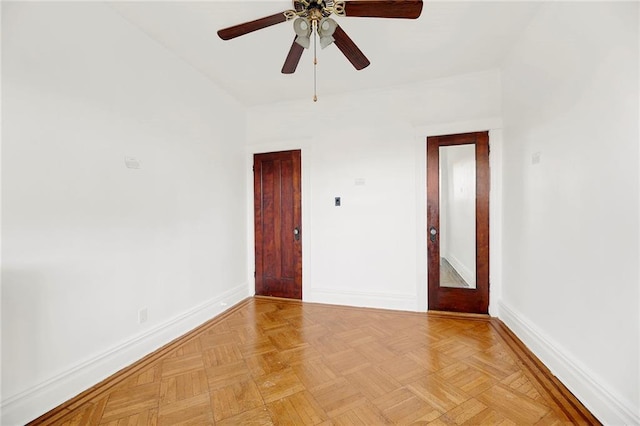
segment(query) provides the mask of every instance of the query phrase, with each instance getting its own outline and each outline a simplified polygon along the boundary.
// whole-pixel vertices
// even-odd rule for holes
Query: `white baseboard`
[[[308,295],[303,297],[305,302],[323,303],[328,304],[373,308],[408,311],[418,311],[418,305],[416,295],[410,295],[383,293],[355,292],[343,291],[331,289],[312,289],[308,291]]]
[[[225,311],[237,303],[249,296],[247,283],[243,283],[197,306],[102,353],[69,369],[62,373],[25,391],[4,400],[0,406],[1,424],[5,426],[23,425],[61,404],[80,393],[184,334]]]
[[[565,351],[542,331],[523,316],[504,302],[500,302],[499,317],[517,336],[545,365],[603,424],[612,425],[640,425],[640,413],[621,397],[611,390],[579,361]]]

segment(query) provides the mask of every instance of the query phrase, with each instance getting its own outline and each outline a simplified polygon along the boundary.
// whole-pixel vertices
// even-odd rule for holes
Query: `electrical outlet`
[[[139,310],[138,315],[138,323],[141,324],[145,323],[147,321],[148,317],[148,312],[147,308],[143,308]]]

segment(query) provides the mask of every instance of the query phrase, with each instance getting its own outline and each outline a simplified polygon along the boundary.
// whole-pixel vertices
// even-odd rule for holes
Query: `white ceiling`
[[[534,14],[539,2],[476,2],[430,1],[426,0],[421,15],[417,20],[365,18],[335,18],[372,63],[362,71],[356,71],[334,44],[323,50],[318,49],[318,96],[348,91],[381,88],[496,68]],[[118,13],[222,87],[244,104],[249,106],[298,99],[311,99],[313,95],[313,78],[312,51],[305,51],[295,75],[283,75],[280,71],[294,37],[292,22],[286,22],[228,41],[221,40],[216,34],[219,29],[277,13],[292,8],[292,1],[269,0],[265,1],[198,1],[108,2]]]

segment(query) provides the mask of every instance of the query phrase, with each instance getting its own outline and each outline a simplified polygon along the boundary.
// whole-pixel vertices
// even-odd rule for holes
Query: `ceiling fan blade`
[[[299,44],[295,42],[295,37],[291,47],[282,69],[282,74],[293,74],[295,71],[302,55],[304,48]]]
[[[284,13],[279,13],[273,15],[223,29],[219,30],[218,33],[219,37],[224,40],[229,40],[246,34],[251,32],[284,22],[287,20],[287,19]]]
[[[335,40],[334,43],[342,52],[358,71],[370,65],[370,61],[366,57],[350,38],[338,24],[333,35]]]
[[[345,15],[349,17],[366,17],[416,19],[421,15],[423,4],[422,0],[347,0],[345,3]]]

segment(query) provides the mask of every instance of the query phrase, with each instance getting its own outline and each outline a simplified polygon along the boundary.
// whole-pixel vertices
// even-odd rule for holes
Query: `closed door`
[[[428,242],[428,304],[430,310],[448,311],[483,314],[488,313],[489,291],[489,146],[488,131],[427,138],[427,220]]]
[[[302,299],[302,255],[301,242],[302,238],[301,219],[301,150],[292,151],[261,154],[254,155],[254,210],[255,232],[255,293],[259,295],[298,299]]]

